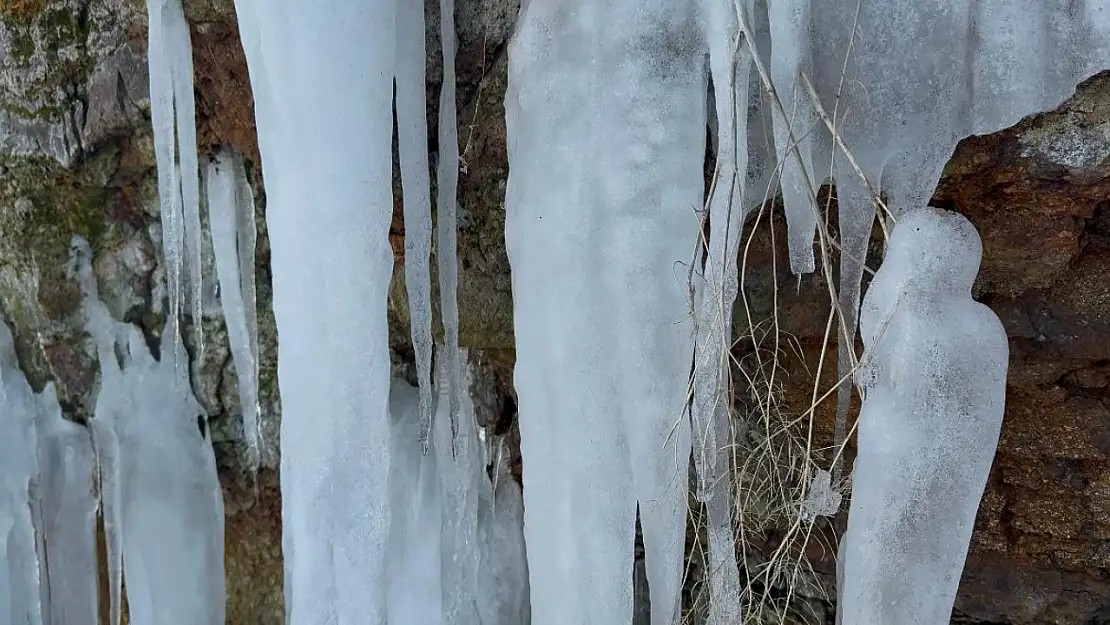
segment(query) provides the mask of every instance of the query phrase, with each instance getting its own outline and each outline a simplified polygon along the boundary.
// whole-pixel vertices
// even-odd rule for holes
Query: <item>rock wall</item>
[[[986,255],[975,293],[1003,318],[1011,343],[1011,375],[1003,440],[983,504],[957,607],[960,623],[1110,623],[1110,155],[1110,74],[1090,80],[1059,110],[1028,118],[1013,129],[964,141],[953,156],[933,202],[966,213],[982,233]],[[99,371],[78,309],[79,293],[64,272],[70,237],[78,233],[91,241],[103,297],[114,315],[157,335],[161,328],[163,279],[145,58],[146,14],[142,0],[21,0],[0,10],[0,307],[15,330],[21,363],[36,389],[54,379],[68,417],[83,423],[91,411]],[[506,79],[506,44],[519,2],[515,0],[458,0],[458,92],[460,131],[460,305],[463,343],[478,353],[481,418],[493,431],[514,436],[512,301],[503,237],[503,195],[507,173],[503,99]],[[234,373],[214,287],[208,289],[202,326],[208,349],[192,366],[193,385],[209,413],[227,502],[228,623],[281,623],[280,499],[276,483],[277,450],[276,335],[269,306],[269,256],[262,206],[257,260],[263,353],[262,394],[266,438],[265,469],[255,477],[244,469]],[[766,349],[778,355],[779,406],[785,414],[802,415],[810,405],[815,380],[823,393],[835,381],[829,356],[818,371],[829,311],[824,278],[789,276],[784,248],[785,228],[778,207],[769,206],[750,222],[744,288],[747,306],[738,306],[738,359]],[[250,90],[231,0],[186,0],[186,14],[192,22],[199,140],[204,155],[228,144],[247,156],[261,192]],[[801,552],[814,567],[814,583],[801,586],[810,614],[798,622],[822,622],[832,613],[821,596],[832,571],[831,553],[815,541]],[[428,4],[429,120],[434,141],[439,86],[438,2]],[[394,349],[401,370],[408,352],[403,272],[399,263],[390,297]],[[814,411],[818,447],[830,439],[832,406],[826,401]],[[404,226],[397,208],[393,231],[398,262]],[[780,342],[770,348],[765,338],[771,320],[777,320]]]

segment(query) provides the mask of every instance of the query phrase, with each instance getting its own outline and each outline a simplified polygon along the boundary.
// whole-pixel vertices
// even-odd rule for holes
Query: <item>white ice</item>
[[[182,297],[186,298],[190,305],[194,340],[198,353],[203,352],[202,323],[201,229],[199,206],[199,169],[197,149],[191,39],[180,0],[148,0],[148,61],[150,81],[151,112],[157,168],[158,192],[162,222],[163,244],[170,309],[170,326],[177,335]]]
[[[510,173],[506,195],[506,244],[512,269],[517,362],[514,376],[519,402],[532,619],[535,624],[631,622],[633,547],[637,503],[641,511],[655,624],[671,624],[678,606],[684,544],[689,433],[683,414],[693,346],[687,276],[698,237],[697,211],[702,205],[706,114],[705,48],[692,3],[633,0],[587,1],[532,0],[524,5],[509,50],[509,83],[506,105]]]
[[[221,625],[224,620],[223,529],[222,496],[205,415],[190,386],[186,368],[175,366],[186,358],[182,341],[167,323],[159,346],[160,360],[154,358],[140,329],[114,320],[98,297],[91,269],[89,243],[75,237],[73,252],[85,296],[84,306],[88,331],[97,345],[101,374],[92,427],[100,469],[112,594],[118,594],[120,558],[131,624],[138,625]],[[119,597],[112,596],[113,614],[119,613]]]
[[[445,516],[452,511],[445,508],[440,484],[441,474],[436,453],[425,453],[420,436],[423,421],[418,390],[402,381],[394,380],[390,397],[393,452],[389,478],[392,517],[391,521],[388,554],[389,561],[388,622],[395,625],[409,624],[430,625],[464,623],[446,618],[442,559],[450,555],[441,548],[441,530]]]
[[[430,269],[431,235],[432,229],[425,72],[426,60],[424,6],[423,2],[403,2],[398,5],[397,15],[398,45],[396,75],[396,107],[398,150],[403,197],[405,283],[409,307],[410,332],[413,346],[420,400],[421,429],[420,440],[426,442],[430,433],[435,397],[431,371],[433,350]]]
[[[457,298],[458,281],[457,218],[457,190],[459,163],[458,128],[456,100],[455,59],[457,45],[454,20],[454,0],[440,0],[440,28],[443,56],[443,83],[441,88],[439,126],[439,157],[437,171],[437,256],[442,318],[446,342],[442,354],[447,371],[446,383],[449,389],[451,432],[457,436],[460,414],[461,356],[459,350],[459,316]]]
[[[869,289],[861,313],[861,334],[866,348],[857,380],[864,395],[848,529],[841,548],[843,568],[840,608],[843,625],[941,625],[949,622],[977,511],[998,442],[1004,408],[1008,347],[1003,327],[993,312],[970,297],[983,249],[974,227],[960,214],[933,209],[921,209],[903,216],[895,227],[884,262]]]
[[[36,448],[37,423],[44,408],[40,398],[35,395],[19,367],[12,335],[0,313],[0,554],[4,555],[0,563],[0,620],[15,625],[39,625],[43,622],[40,598],[40,571],[36,538],[32,514],[32,489],[38,471]]]
[[[386,559],[390,513],[388,481],[391,451],[388,405],[390,375],[385,300],[392,273],[393,254],[387,237],[393,208],[391,151],[397,15],[395,3],[370,0],[325,0],[309,3],[292,0],[236,0],[236,8],[252,86],[266,194],[273,277],[273,305],[278,333],[278,381],[282,404],[281,449],[283,540],[287,619],[291,625],[342,622],[378,625],[386,621]]]
[[[236,374],[238,394],[248,463],[254,470],[260,466],[262,440],[258,391],[259,364],[255,280],[255,243],[256,237],[253,195],[245,173],[242,157],[225,148],[207,164],[205,175],[208,216],[219,285],[220,300],[227,328],[230,351]]]
[[[36,527],[40,540],[39,562],[42,573],[42,601],[44,622],[53,625],[85,625],[98,622],[99,568],[96,549],[95,529],[99,500],[95,479],[96,464],[90,431],[85,427],[64,419],[52,385],[48,385],[39,398],[44,407],[40,417],[38,432],[38,458],[39,470],[36,492]]]

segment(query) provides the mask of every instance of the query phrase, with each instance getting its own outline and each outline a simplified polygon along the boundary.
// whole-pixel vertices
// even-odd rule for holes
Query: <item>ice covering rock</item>
[[[861,334],[866,348],[857,380],[865,397],[859,423],[859,445],[847,533],[840,551],[843,559],[840,617],[844,625],[945,624],[949,621],[976,514],[998,442],[1004,406],[1008,347],[1002,324],[991,310],[970,298],[981,255],[981,243],[973,226],[961,214],[922,208],[903,217],[895,227],[884,262],[869,289],[861,312]]]
[[[533,623],[540,625],[562,623],[626,623],[631,621],[633,548],[637,503],[641,512],[655,624],[672,623],[678,606],[685,521],[689,432],[683,413],[693,346],[686,278],[698,237],[697,210],[702,204],[705,124],[705,50],[692,2],[610,0],[605,2],[534,0],[524,4],[509,49],[509,80],[506,104],[509,168],[506,198],[506,245],[512,269],[516,347],[515,385],[518,392],[524,473],[525,525]]]
[[[260,409],[258,395],[259,354],[255,280],[255,264],[256,230],[253,194],[245,173],[242,157],[225,148],[208,163],[205,174],[208,216],[219,285],[220,300],[228,333],[229,346],[236,373],[238,393],[249,467],[258,468],[261,456]]]
[[[405,283],[409,308],[410,329],[420,397],[420,412],[422,423],[419,439],[426,444],[431,428],[435,395],[432,383],[432,315],[430,273],[431,234],[432,228],[425,75],[425,36],[424,5],[419,2],[400,2],[398,6],[396,88],[396,106],[398,149],[403,198]]]
[[[114,321],[98,296],[90,265],[91,253],[87,241],[74,237],[74,262],[85,296],[84,306],[89,332],[96,344],[102,376],[91,426],[99,460],[112,594],[113,619],[118,612],[119,563],[126,588],[129,622],[135,625],[218,625],[224,622],[223,533],[222,497],[206,417],[189,384],[187,369],[176,365],[186,358],[181,337],[172,335],[169,324],[164,327],[159,347],[160,361],[154,358],[139,328]]]
[[[392,275],[393,253],[387,237],[393,209],[392,184],[393,85],[397,55],[396,3],[371,0],[325,0],[308,4],[297,0],[236,0],[236,9],[252,86],[265,185],[273,278],[273,305],[278,333],[278,383],[282,402],[281,465],[283,540],[287,619],[291,625],[344,622],[380,625],[386,621],[391,431],[388,404],[390,376],[386,312],[387,291]]]

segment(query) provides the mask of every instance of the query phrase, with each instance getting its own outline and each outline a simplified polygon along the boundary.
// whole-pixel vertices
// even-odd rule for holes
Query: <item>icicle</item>
[[[860,419],[859,447],[847,534],[842,549],[844,567],[841,609],[843,623],[854,625],[883,625],[894,623],[941,625],[949,622],[976,515],[998,441],[1003,414],[1008,347],[1004,330],[992,311],[971,299],[970,291],[981,259],[981,244],[973,226],[962,215],[925,208],[906,215],[894,229],[886,257],[866,296],[859,325],[866,350],[858,378],[865,397]]]
[[[396,86],[396,112],[398,136],[398,149],[402,182],[405,232],[405,282],[409,305],[410,332],[414,350],[420,401],[419,412],[422,424],[418,435],[426,450],[433,417],[435,394],[431,376],[432,354],[432,315],[430,282],[431,208],[425,73],[425,39],[424,4],[420,2],[400,2],[398,6],[398,44]],[[455,301],[455,293],[441,295],[445,300]],[[447,217],[440,213],[441,225]]]
[[[293,0],[236,0],[236,7],[252,84],[266,193],[274,288],[274,312],[279,333],[278,376],[282,404],[281,457],[283,535],[287,619],[291,625],[344,622],[378,625],[386,621],[386,559],[390,512],[388,481],[391,451],[388,405],[390,378],[386,308],[393,258],[387,235],[393,209],[391,155],[397,14],[394,2],[330,0],[308,4]]]
[[[392,516],[389,544],[390,571],[388,601],[388,619],[389,623],[431,625],[465,623],[448,619],[444,610],[443,575],[448,566],[441,563],[441,558],[449,559],[450,551],[441,549],[440,533],[443,521],[448,511],[444,509],[440,486],[441,470],[437,454],[425,454],[419,435],[424,423],[418,390],[399,380],[394,380],[390,395],[393,453],[390,471],[390,491]]]
[[[457,187],[459,163],[455,73],[456,38],[454,20],[454,0],[440,0],[440,27],[443,55],[443,83],[441,88],[439,134],[439,154],[437,178],[437,254],[442,319],[445,333],[445,347],[443,354],[448,374],[446,381],[449,387],[450,419],[453,439],[458,434],[461,358],[458,347],[459,335],[459,317],[457,300],[458,278],[457,237]]]
[[[479,527],[481,531],[482,561],[486,576],[479,588],[481,597],[478,606],[482,625],[517,625],[529,622],[529,590],[527,561],[523,531],[524,521],[523,499],[520,488],[509,473],[508,458],[501,443],[493,465],[493,481],[485,487],[486,496],[479,514]]]
[[[259,467],[261,452],[260,409],[258,401],[257,313],[255,309],[253,225],[254,205],[249,196],[244,197],[243,189],[249,190],[241,158],[226,148],[208,164],[205,175],[209,221],[220,290],[220,299],[227,327],[230,349],[237,376],[239,397],[248,462],[253,471]]]
[[[85,294],[88,329],[99,349],[101,374],[92,432],[100,467],[108,550],[113,624],[119,613],[119,564],[122,558],[130,623],[137,625],[221,625],[224,620],[223,546],[223,516],[221,492],[203,410],[193,395],[185,369],[174,365],[185,358],[180,340],[163,331],[162,362],[154,360],[139,329],[115,322],[98,298],[89,262],[92,256],[87,243],[78,237],[74,242],[74,264]]]
[[[442,494],[444,515],[442,529],[443,569],[443,622],[455,625],[477,625],[481,623],[475,599],[480,593],[480,576],[483,572],[480,566],[479,513],[483,488],[489,487],[471,399],[469,395],[470,372],[468,367],[462,365],[457,386],[447,382],[450,372],[440,368],[437,377],[440,412],[436,417],[433,433],[434,450],[439,470],[439,487]],[[453,427],[446,413],[452,404],[447,393],[455,393],[454,404],[460,408],[457,428]],[[459,351],[460,364],[466,362],[466,354]],[[440,357],[451,348],[440,347]]]
[[[203,351],[202,339],[201,292],[202,285],[200,252],[199,186],[190,34],[180,0],[148,0],[148,58],[150,81],[151,113],[158,173],[158,190],[161,213],[167,290],[169,294],[169,327],[173,336],[179,336],[180,313],[184,287],[188,285],[195,344],[199,354]]]
[[[148,16],[148,58],[152,124],[157,165],[157,181],[161,220],[163,253],[165,264],[165,276],[169,305],[167,326],[174,336],[179,336],[185,234],[181,202],[181,187],[175,162],[176,139],[175,122],[175,90],[171,56],[172,36],[167,30],[164,14],[166,2],[151,0],[147,2]]]
[[[707,204],[709,231],[704,270],[705,280],[698,290],[697,335],[694,363],[691,415],[695,444],[694,460],[698,475],[698,496],[707,506],[709,544],[710,624],[717,625],[738,622],[740,586],[732,526],[731,486],[729,474],[729,440],[731,398],[729,354],[731,346],[732,311],[738,290],[738,261],[740,238],[744,217],[744,184],[748,167],[748,100],[751,52],[746,43],[740,47],[738,11],[751,9],[728,0],[707,4],[705,26],[719,122],[717,164]]]
[[[815,270],[813,242],[817,221],[811,190],[801,171],[813,173],[811,135],[816,129],[816,117],[808,97],[798,82],[799,72],[812,73],[809,44],[810,20],[810,0],[779,0],[769,2],[771,37],[774,46],[772,54],[764,57],[770,60],[772,78],[789,116],[785,118],[776,112],[773,117],[774,137],[778,161],[781,167],[780,175],[783,203],[787,220],[791,270],[797,274],[809,273]]]
[[[40,576],[37,544],[32,517],[32,490],[37,472],[36,445],[36,423],[41,410],[39,400],[34,394],[18,365],[12,336],[0,313],[0,554],[4,554],[0,567],[0,620],[21,625],[41,625]]]
[[[38,519],[37,532],[40,537],[40,561],[43,572],[43,600],[44,622],[54,625],[82,625],[98,622],[99,569],[95,539],[96,516],[99,504],[94,481],[96,464],[89,429],[63,419],[52,384],[48,386],[40,397],[43,408],[41,415],[38,441],[39,475],[37,494]]]
[[[534,624],[631,622],[633,547],[637,502],[641,510],[655,624],[672,623],[678,605],[685,520],[689,433],[683,414],[693,343],[685,279],[698,234],[697,213],[702,197],[706,115],[705,48],[697,28],[694,3],[629,0],[602,3],[533,0],[523,8],[509,51],[509,85],[506,103],[510,171],[506,201],[506,244],[512,268],[517,356],[515,380],[519,401],[531,607]]]

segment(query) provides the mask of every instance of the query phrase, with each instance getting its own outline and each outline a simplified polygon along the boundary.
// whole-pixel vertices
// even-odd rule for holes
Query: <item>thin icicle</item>
[[[239,399],[249,466],[255,471],[259,467],[261,455],[260,409],[258,399],[257,313],[255,309],[253,232],[246,234],[245,229],[253,226],[254,205],[241,193],[246,183],[242,159],[229,149],[225,149],[208,164],[205,175],[209,223],[220,289],[220,299],[227,327],[230,349],[237,376]]]
[[[460,378],[461,374],[461,357],[459,353],[459,316],[457,299],[458,279],[457,234],[457,189],[459,162],[455,72],[456,38],[454,19],[454,0],[440,0],[440,27],[443,55],[443,80],[440,97],[439,138],[439,155],[437,177],[437,262],[445,345],[443,353],[447,374],[452,439],[458,436]]]
[[[165,6],[163,16],[167,47],[168,67],[173,83],[174,110],[176,115],[177,147],[184,239],[183,252],[185,256],[183,280],[188,292],[193,340],[198,362],[203,360],[203,335],[201,238],[199,168],[197,149],[192,52],[189,28],[185,18],[181,0],[148,0],[148,2],[162,2]]]
[[[40,537],[44,622],[53,625],[85,625],[98,622],[99,569],[95,540],[96,517],[99,503],[94,483],[95,461],[90,432],[87,428],[64,419],[52,385],[48,385],[40,396],[43,409],[41,414],[38,440],[39,474],[36,500],[38,511],[37,531]]]
[[[433,417],[435,393],[432,383],[432,314],[430,280],[431,222],[431,207],[425,74],[425,37],[424,2],[400,2],[398,6],[398,46],[396,76],[396,113],[400,169],[402,184],[405,236],[405,284],[408,297],[410,328],[416,366],[419,392],[421,426],[418,434],[426,452]],[[439,217],[442,225],[447,217],[441,212]],[[449,295],[451,301],[456,301],[453,290]],[[443,250],[447,242],[440,240],[440,245]],[[444,154],[441,146],[441,160]],[[441,254],[441,264],[445,257]],[[457,306],[454,312],[457,319]]]
[[[481,549],[479,529],[479,512],[484,492],[489,486],[471,398],[469,394],[470,368],[462,365],[457,386],[448,383],[449,371],[440,368],[437,375],[440,412],[436,417],[432,435],[444,515],[442,529],[443,622],[452,625],[479,625],[480,619],[475,599],[481,590]],[[457,429],[452,428],[446,412],[452,403],[446,393],[457,393],[454,402],[460,409]],[[459,351],[460,364],[466,363],[466,354]],[[440,359],[449,348],[441,346],[439,352]]]

